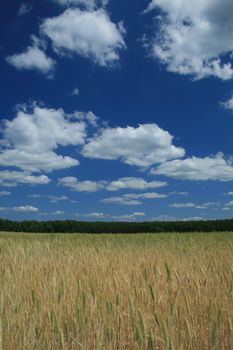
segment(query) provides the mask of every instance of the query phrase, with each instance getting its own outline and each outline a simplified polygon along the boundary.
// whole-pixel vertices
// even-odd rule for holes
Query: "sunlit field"
[[[233,349],[233,233],[108,235],[50,235],[1,233],[0,237],[1,299],[1,326],[0,349],[9,350],[63,349],[106,350],[143,350],[210,350]]]

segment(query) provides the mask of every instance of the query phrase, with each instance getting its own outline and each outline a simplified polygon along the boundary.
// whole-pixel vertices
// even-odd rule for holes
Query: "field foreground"
[[[108,350],[212,350],[233,350],[233,233],[189,234],[90,235],[59,235],[13,234],[1,233],[0,237],[1,299],[0,305],[1,319],[0,350],[57,350],[61,349]]]

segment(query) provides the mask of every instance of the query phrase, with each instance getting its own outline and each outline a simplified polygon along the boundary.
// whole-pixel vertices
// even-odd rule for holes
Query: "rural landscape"
[[[114,235],[52,234],[26,234],[0,233],[1,263],[1,320],[3,348],[11,350],[18,349],[68,349],[93,349],[100,350],[105,349],[192,350],[196,349],[223,350],[233,349],[233,322],[232,318],[233,302],[233,233],[211,233]]]
[[[233,0],[227,0],[9,0],[2,0],[0,15],[0,291],[0,350],[233,350],[233,49]]]

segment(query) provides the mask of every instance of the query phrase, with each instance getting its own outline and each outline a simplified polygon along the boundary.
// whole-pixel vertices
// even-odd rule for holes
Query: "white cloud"
[[[183,222],[192,221],[205,221],[206,219],[205,218],[196,216],[197,217],[188,217],[180,219],[180,221],[185,221]]]
[[[233,208],[227,207],[223,207],[222,210],[225,211],[232,211],[233,209]]]
[[[52,0],[63,6],[68,6],[66,7],[73,6],[84,6],[89,9],[94,9],[99,7],[100,6],[106,6],[109,1],[110,0]]]
[[[233,111],[233,95],[230,99],[224,102],[222,102],[220,103],[224,109],[231,110]]]
[[[166,162],[151,170],[151,173],[157,175],[164,175],[173,178],[185,180],[210,180],[229,181],[233,181],[233,166],[231,158],[230,160],[225,159],[222,153],[218,153],[218,154],[214,156],[210,156],[203,158],[194,157],[181,160],[175,160]]]
[[[161,221],[165,222],[186,221],[199,221],[206,220],[202,217],[197,217],[199,216],[194,217],[190,217],[182,218],[166,215],[159,215],[161,216],[154,217],[149,220],[152,221]]]
[[[106,214],[105,214],[102,212],[92,212],[88,213],[75,213],[74,215],[79,217],[88,218],[92,218],[96,220],[104,219],[106,218],[110,218],[110,215]]]
[[[212,202],[201,204],[197,204],[190,202],[186,203],[174,203],[170,205],[169,206],[173,208],[188,208],[203,209],[207,209],[211,207],[220,204],[218,203],[214,203],[216,202],[210,203]]]
[[[199,206],[197,205],[196,204],[189,202],[191,203],[174,203],[170,205],[169,206],[173,208],[197,208],[197,206],[198,206],[199,209]],[[201,208],[202,209],[203,209],[202,205]]]
[[[37,70],[45,74],[51,73],[54,70],[55,66],[55,61],[46,55],[38,46],[34,44],[33,46],[29,46],[24,53],[14,54],[13,55],[6,58],[7,62],[13,66],[17,69],[22,70]]]
[[[91,213],[76,213],[75,215],[79,217],[91,218],[96,220],[107,219],[113,221],[138,221],[142,220],[143,216],[144,218],[146,214],[143,212],[135,212],[131,214],[119,215],[113,215],[106,214],[102,212],[95,212]]]
[[[123,178],[119,178],[118,180],[110,182],[108,186],[107,184],[106,190],[111,191],[116,191],[126,189],[133,189],[140,190],[153,189],[165,186],[168,184],[166,182],[156,181],[146,182],[143,178],[131,177],[125,177]]]
[[[29,212],[33,213],[37,213],[39,210],[38,208],[28,205],[24,205],[26,206],[20,206],[14,207],[10,210],[17,212],[29,213]]]
[[[78,119],[78,120],[86,122],[91,126],[95,128],[96,128],[102,123],[103,125],[107,124],[105,122],[100,120],[100,118],[95,115],[92,111],[84,112],[77,111],[72,114],[73,117]]]
[[[129,222],[136,221],[142,221],[142,218],[145,217],[146,214],[143,212],[135,212],[131,214],[120,215],[116,216],[112,216],[111,219],[114,221],[125,221]]]
[[[233,194],[233,192],[231,191],[224,194],[227,195],[232,196]]]
[[[22,4],[20,5],[18,14],[19,16],[23,16],[27,14],[32,10],[32,6],[28,4],[23,2],[24,3],[20,3]]]
[[[158,199],[165,198],[168,196],[164,194],[159,194],[155,192],[145,192],[147,193],[135,194],[127,194],[123,196],[126,198],[143,199]]]
[[[73,177],[66,177],[59,179],[59,184],[65,187],[67,187],[77,192],[96,192],[104,188],[105,186],[105,182],[103,181],[98,182],[94,181],[87,180],[85,181],[79,181],[77,178]]]
[[[56,110],[34,106],[32,112],[26,112],[22,110],[18,110],[16,117],[12,120],[5,121],[5,127],[3,131],[4,147],[0,147],[0,165],[5,166],[14,166],[29,171],[49,171],[68,168],[79,164],[79,160],[66,156],[60,155],[56,153],[58,146],[71,146],[82,145],[86,136],[85,123],[78,121],[74,121],[69,116],[67,117],[62,109]]]
[[[123,197],[118,196],[120,197],[113,197],[105,198],[100,201],[103,203],[110,204],[127,205],[138,205],[142,204],[142,202],[138,200],[131,199],[127,199],[129,198],[122,196]]]
[[[157,17],[159,30],[153,39],[151,45],[152,54],[167,66],[167,70],[181,74],[190,74],[199,79],[209,76],[215,76],[224,80],[231,79],[233,76],[232,57],[233,47],[232,33],[233,29],[233,4],[232,0],[198,0],[194,1],[180,0],[153,0],[150,4],[148,10],[156,8],[162,11],[161,15]]]
[[[141,199],[162,199],[167,197],[167,196],[163,194],[159,194],[154,192],[147,192],[149,193],[135,194],[126,194],[122,196],[110,197],[102,199],[101,202],[108,204],[131,205],[138,205],[142,204]]]
[[[0,211],[9,211],[25,213],[39,213],[39,209],[30,205],[26,205],[24,206],[19,206],[10,208],[8,207],[0,207]]]
[[[72,96],[79,96],[79,90],[76,86],[76,89],[75,87],[71,93]]]
[[[122,24],[117,25],[112,22],[107,12],[102,9],[94,11],[82,11],[77,8],[69,8],[62,14],[56,17],[45,19],[41,26],[41,33],[51,39],[54,50],[60,54],[76,54],[92,60],[97,64],[101,66],[108,66],[119,60],[119,50],[124,49],[125,45],[124,40],[122,35],[124,31]]]
[[[62,201],[67,201],[68,199],[68,197],[64,195],[60,196],[54,196],[50,195],[52,196],[48,196],[48,200],[49,199],[51,203],[56,203]]]
[[[172,143],[173,137],[166,131],[165,131],[155,124],[143,124],[135,128],[131,127],[121,128],[122,127],[112,128],[104,128],[101,133],[92,138],[84,147],[82,152],[83,156],[90,158],[105,159],[111,160],[118,159],[122,160],[126,164],[139,166],[141,167],[145,167],[171,159],[182,157],[184,156],[185,152],[183,148],[175,147]]]
[[[19,184],[40,185],[44,185],[49,184],[50,180],[46,175],[42,175],[36,176],[26,172],[15,171],[3,170],[5,171],[0,171],[0,186],[7,187],[13,187],[18,185]]]
[[[92,217],[98,219],[104,218],[108,217],[108,215],[101,212],[92,212],[94,213],[89,213],[84,216],[88,217]]]
[[[64,213],[64,211],[58,210],[56,210],[56,211],[52,213],[52,215],[56,215],[57,216],[65,214]]]
[[[0,197],[7,196],[11,195],[11,192],[7,191],[0,191]]]
[[[155,181],[147,182],[143,178],[131,177],[119,178],[118,180],[110,182],[105,180],[99,181],[92,181],[88,180],[84,181],[80,181],[74,177],[65,177],[60,179],[59,180],[59,184],[65,187],[67,187],[77,192],[96,192],[100,190],[104,189],[108,191],[115,191],[127,189],[143,190],[159,188],[167,185],[166,182],[159,181]]]

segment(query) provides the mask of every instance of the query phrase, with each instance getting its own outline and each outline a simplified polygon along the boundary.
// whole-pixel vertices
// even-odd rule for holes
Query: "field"
[[[88,350],[212,350],[233,350],[233,233],[189,234],[89,235],[50,235],[1,233],[0,238],[0,265],[1,301],[0,305],[1,321],[0,349],[9,350],[83,349]]]

